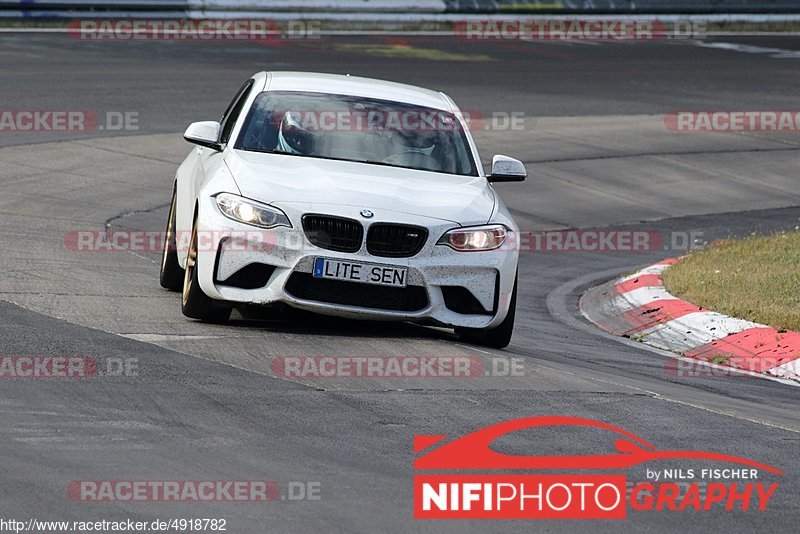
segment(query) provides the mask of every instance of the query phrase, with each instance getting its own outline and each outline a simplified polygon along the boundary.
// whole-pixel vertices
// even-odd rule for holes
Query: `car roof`
[[[447,111],[455,111],[451,100],[447,97],[443,93],[410,85],[375,79],[355,76],[306,72],[276,71],[269,72],[263,71],[256,74],[253,78],[267,77],[267,83],[266,90],[275,91],[298,91],[340,94],[380,99],[399,102]]]

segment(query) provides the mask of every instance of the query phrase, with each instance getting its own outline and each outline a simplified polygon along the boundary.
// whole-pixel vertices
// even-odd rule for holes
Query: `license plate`
[[[407,268],[376,264],[347,261],[317,257],[314,264],[313,276],[317,278],[326,278],[370,284],[398,287],[407,287]]]

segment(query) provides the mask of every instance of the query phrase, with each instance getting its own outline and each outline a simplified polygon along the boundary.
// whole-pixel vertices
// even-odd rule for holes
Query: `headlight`
[[[454,229],[444,234],[437,243],[449,246],[454,250],[466,252],[473,251],[484,251],[497,249],[504,243],[507,233],[507,229],[501,225],[493,225],[489,226]]]
[[[228,218],[247,224],[264,228],[271,228],[279,226],[286,226],[291,228],[292,226],[288,218],[281,210],[258,202],[227,193],[217,194],[216,201],[221,212]]]

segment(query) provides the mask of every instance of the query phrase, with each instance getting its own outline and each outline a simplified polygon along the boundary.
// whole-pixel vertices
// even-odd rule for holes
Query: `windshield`
[[[263,92],[257,96],[247,116],[235,148],[254,151],[271,152],[300,156],[351,161],[453,174],[474,176],[478,174],[470,150],[466,135],[459,120],[450,112],[401,103],[353,96],[300,92]]]

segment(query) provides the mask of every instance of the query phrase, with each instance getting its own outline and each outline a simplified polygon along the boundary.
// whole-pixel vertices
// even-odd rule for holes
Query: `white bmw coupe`
[[[188,317],[216,323],[227,321],[235,305],[287,306],[347,318],[404,321],[455,328],[456,334],[468,341],[502,349],[510,342],[515,318],[518,255],[516,235],[519,229],[489,182],[525,180],[526,172],[522,162],[503,156],[494,156],[490,175],[485,175],[465,117],[448,95],[412,86],[358,77],[294,72],[259,72],[242,86],[220,120],[192,123],[183,136],[196,146],[177,170],[160,274],[161,287],[182,292],[182,312]]]

